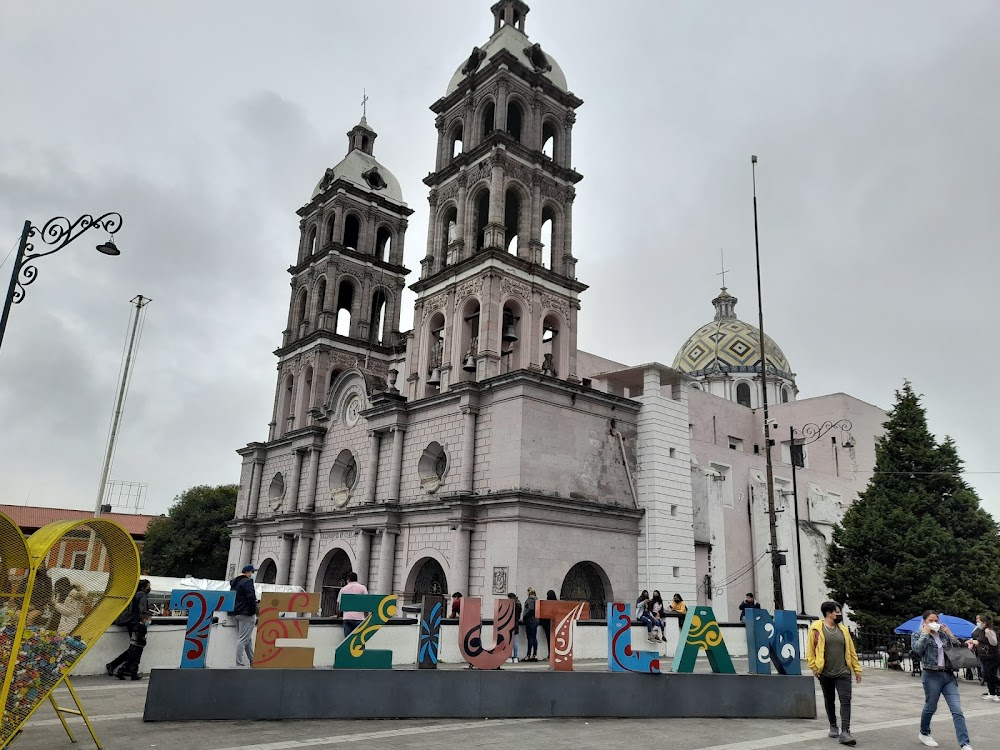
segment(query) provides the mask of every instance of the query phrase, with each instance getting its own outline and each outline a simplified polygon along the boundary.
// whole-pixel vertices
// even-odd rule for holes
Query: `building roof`
[[[681,347],[673,363],[674,368],[692,375],[701,375],[717,369],[721,372],[759,371],[759,328],[736,318],[735,312],[736,299],[724,287],[713,303],[717,309],[715,319],[697,329]],[[765,335],[766,359],[770,370],[791,379],[795,378],[787,358],[772,338]]]
[[[0,513],[6,515],[23,531],[34,531],[52,522],[72,520],[85,520],[93,517],[93,513],[89,511],[29,506],[4,505],[0,503]],[[100,518],[118,523],[133,537],[140,537],[144,536],[151,521],[159,516],[135,514],[105,513]]]
[[[482,49],[473,54],[480,59],[474,70],[468,70],[472,57],[461,64],[449,83],[446,93],[447,96],[457,90],[467,75],[473,75],[489,63],[490,59],[502,50],[509,52],[528,69],[536,69],[562,91],[568,91],[567,80],[560,66],[548,53],[542,53],[540,46],[536,49],[525,34],[511,25],[503,25],[489,40]],[[541,63],[542,67],[538,67],[535,63]],[[536,55],[535,61],[530,55]]]
[[[354,149],[322,178],[314,190],[311,197],[313,199],[320,195],[336,180],[343,179],[366,191],[382,195],[397,203],[405,205],[400,184],[395,176],[372,155],[358,149]]]

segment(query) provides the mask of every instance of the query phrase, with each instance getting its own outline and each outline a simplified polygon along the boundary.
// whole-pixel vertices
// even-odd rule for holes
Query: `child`
[[[143,674],[138,671],[139,665],[146,642],[147,629],[152,619],[147,617],[140,620],[130,638],[130,644],[126,658],[115,674],[119,680],[125,680],[127,674],[134,681],[142,679]]]

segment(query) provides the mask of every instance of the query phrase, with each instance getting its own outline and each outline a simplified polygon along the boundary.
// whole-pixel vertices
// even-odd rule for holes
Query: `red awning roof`
[[[32,532],[54,521],[83,520],[93,517],[93,513],[88,511],[41,507],[6,505],[0,504],[0,512],[7,516],[25,532]],[[154,519],[160,516],[114,513],[102,514],[102,518],[119,523],[132,537],[144,537],[149,524]]]

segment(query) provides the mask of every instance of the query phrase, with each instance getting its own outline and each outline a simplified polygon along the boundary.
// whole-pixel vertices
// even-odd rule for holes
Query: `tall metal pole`
[[[9,286],[5,300],[2,316],[0,319],[0,346],[2,343],[5,331],[12,305],[18,278],[23,260],[27,242],[31,229],[31,221],[27,220],[24,224],[23,230],[20,238],[18,251],[14,263]]]
[[[94,517],[101,517],[103,501],[116,443],[126,392],[140,318],[142,308],[152,300],[139,295],[130,300],[136,307],[125,363],[123,370],[110,434],[96,503]]]
[[[795,426],[789,426],[790,440],[790,457],[792,476],[794,510],[796,551],[799,588],[799,614],[805,615],[804,579],[801,546],[801,533],[799,523],[799,517],[796,468],[797,468],[795,436]]]
[[[759,341],[765,449],[766,459],[766,474],[770,536],[774,605],[775,610],[784,609],[781,576],[782,557],[778,548],[776,508],[775,504],[767,389],[767,374],[762,302],[757,203],[755,179],[756,155],[752,155],[753,203],[757,284],[759,316]]]

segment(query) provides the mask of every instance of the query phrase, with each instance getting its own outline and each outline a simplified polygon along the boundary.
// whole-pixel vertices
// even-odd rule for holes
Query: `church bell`
[[[515,331],[514,323],[511,317],[505,315],[505,318],[502,330],[502,341],[512,343],[518,341],[519,337]]]
[[[476,364],[474,356],[470,352],[464,359],[463,367],[463,371],[471,373],[476,371]]]
[[[441,371],[440,367],[433,367],[430,372],[430,374],[426,382],[428,385],[435,386],[440,385],[441,381]]]

